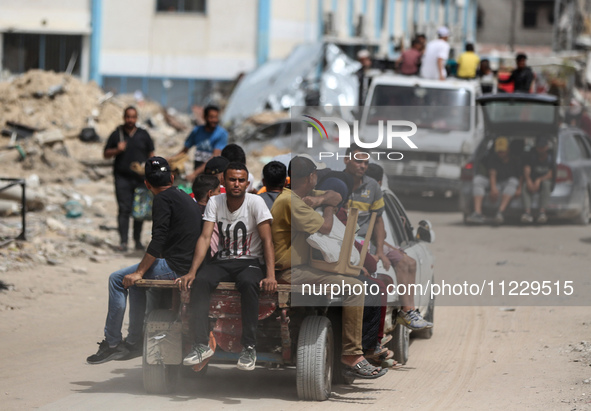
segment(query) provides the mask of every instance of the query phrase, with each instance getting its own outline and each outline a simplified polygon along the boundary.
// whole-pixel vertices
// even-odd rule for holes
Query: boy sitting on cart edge
[[[316,164],[307,158],[295,156],[289,164],[290,187],[284,189],[275,201],[271,210],[274,220],[272,227],[275,252],[280,281],[292,282],[296,284],[350,284],[351,289],[356,285],[361,286],[361,282],[354,277],[326,272],[310,267],[310,248],[305,239],[316,231],[327,235],[332,229],[334,209],[342,200],[341,196],[334,191],[318,192],[313,190],[317,183]],[[342,352],[341,361],[348,371],[359,378],[377,378],[385,374],[387,370],[372,366],[363,356],[362,343],[363,314],[364,310],[364,296],[351,293],[343,295],[342,320]],[[313,209],[324,205],[324,218]]]
[[[256,362],[256,331],[258,319],[259,299],[259,291],[272,292],[276,291],[277,285],[275,278],[275,262],[271,229],[272,216],[261,197],[246,192],[249,185],[247,168],[243,163],[234,162],[229,164],[224,172],[224,184],[227,193],[210,198],[205,209],[202,233],[197,242],[191,267],[187,274],[177,280],[181,290],[191,289],[192,334],[194,339],[192,349],[183,361],[184,366],[198,364],[215,354],[208,345],[210,296],[221,281],[233,281],[241,294],[242,320],[242,332],[241,343],[243,347],[237,366],[243,370],[253,370]],[[216,255],[202,265],[209,249],[214,225],[219,228],[219,243]]]
[[[353,143],[347,150],[344,160],[345,166],[344,172],[353,177],[354,184],[349,207],[355,207],[360,210],[358,222],[360,229],[357,235],[363,237],[367,231],[371,212],[377,212],[377,217],[373,233],[373,239],[375,243],[375,259],[381,261],[386,271],[392,265],[394,267],[398,284],[404,284],[408,292],[400,295],[401,307],[396,317],[396,322],[414,331],[432,328],[434,324],[425,320],[415,306],[414,295],[410,292],[412,284],[416,284],[416,277],[417,265],[415,260],[409,256],[400,248],[387,243],[384,221],[382,216],[385,205],[381,188],[383,174],[383,170],[378,164],[372,164],[371,174],[377,178],[375,179],[368,175],[369,165],[369,151]]]
[[[109,297],[108,312],[104,331],[105,339],[99,343],[99,349],[97,353],[88,357],[87,362],[91,364],[98,364],[113,360],[132,359],[142,354],[143,323],[146,306],[146,290],[135,286],[135,282],[141,279],[151,279],[172,280],[177,278],[178,274],[186,272],[190,267],[193,256],[193,252],[201,231],[201,214],[197,203],[187,194],[173,187],[174,177],[166,160],[160,157],[151,157],[145,164],[145,185],[154,195],[152,212],[153,218],[152,239],[143,258],[140,263],[114,272],[109,276]],[[128,337],[123,341],[121,331],[123,323],[128,292],[130,307]]]

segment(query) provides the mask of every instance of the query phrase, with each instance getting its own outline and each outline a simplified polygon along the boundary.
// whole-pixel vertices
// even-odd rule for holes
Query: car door
[[[587,187],[588,188],[591,181],[591,147],[589,143],[588,137],[581,131],[577,131],[573,136],[581,153],[581,157],[579,165],[581,168],[583,173],[586,177]]]
[[[416,283],[422,285],[425,289],[433,279],[434,269],[434,258],[426,242],[416,240],[411,222],[406,213],[404,207],[396,195],[392,194],[393,203],[397,211],[403,226],[404,232],[406,237],[407,245],[403,248],[410,257],[414,258],[417,264]],[[426,307],[429,302],[429,296],[417,295],[415,298],[415,305],[421,308]]]

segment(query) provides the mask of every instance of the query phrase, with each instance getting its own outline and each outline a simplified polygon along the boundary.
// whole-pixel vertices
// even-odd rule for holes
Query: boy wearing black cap
[[[227,158],[221,156],[217,156],[212,158],[206,163],[205,168],[203,174],[216,176],[219,180],[220,184],[220,193],[225,193],[224,180],[223,174],[227,167],[230,162]]]
[[[549,150],[549,141],[546,137],[541,137],[536,140],[535,149],[530,154],[526,161],[523,169],[525,182],[521,193],[525,211],[521,218],[522,223],[532,223],[534,220],[531,214],[532,199],[532,195],[539,192],[540,193],[539,206],[539,213],[536,220],[537,223],[542,224],[547,223],[547,218],[545,210],[549,200],[552,189],[552,183],[554,160],[553,155]]]
[[[114,272],[109,276],[109,302],[105,330],[105,339],[99,343],[99,351],[86,359],[89,364],[98,364],[113,360],[129,359],[141,355],[143,321],[146,308],[145,290],[134,286],[135,282],[141,279],[176,279],[178,275],[187,272],[190,267],[196,243],[201,231],[201,215],[198,205],[185,193],[172,186],[174,177],[166,160],[160,157],[151,157],[145,164],[145,185],[154,195],[152,212],[153,216],[152,239],[143,258],[140,263]],[[128,292],[130,309],[128,336],[124,341],[121,332],[125,311]]]

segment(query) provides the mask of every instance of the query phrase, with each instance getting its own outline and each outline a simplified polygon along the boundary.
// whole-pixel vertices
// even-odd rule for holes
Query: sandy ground
[[[229,366],[211,366],[206,380],[183,379],[174,395],[150,397],[143,392],[141,359],[93,366],[85,364],[85,358],[97,350],[95,342],[101,340],[107,304],[107,277],[111,271],[138,262],[140,255],[115,256],[110,262],[92,263],[85,258],[67,261],[58,266],[40,266],[34,270],[0,274],[0,279],[14,285],[14,290],[0,292],[0,410],[36,409],[59,410],[183,409],[190,407],[225,409],[291,410],[308,409],[520,409],[580,410],[591,409],[591,320],[589,307],[537,306],[533,307],[463,306],[437,306],[434,337],[429,340],[412,340],[408,365],[374,381],[357,381],[353,386],[334,386],[332,399],[324,403],[306,403],[297,401],[294,369],[268,370],[260,367],[248,375]],[[588,272],[591,232],[589,228],[564,225],[536,228],[503,227],[498,229],[488,227],[468,228],[461,226],[459,214],[412,212],[411,220],[428,217],[435,226],[438,241],[430,246],[437,259],[436,272],[440,278],[464,277],[477,269],[480,278],[498,275],[498,270],[519,270],[538,269],[565,279],[573,272]],[[79,266],[88,269],[85,274],[74,272]]]

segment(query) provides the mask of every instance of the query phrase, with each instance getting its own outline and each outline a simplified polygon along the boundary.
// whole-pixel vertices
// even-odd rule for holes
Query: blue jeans
[[[104,333],[105,333],[105,338],[110,347],[118,345],[122,340],[122,328],[126,306],[126,301],[129,290],[129,327],[128,331],[127,342],[131,344],[135,344],[142,341],[143,333],[143,323],[146,307],[146,289],[133,286],[128,289],[123,288],[123,279],[126,275],[134,273],[140,264],[135,265],[119,270],[111,274],[109,278],[109,298],[108,311]],[[152,279],[167,280],[176,279],[178,276],[168,265],[165,259],[157,259],[142,277],[145,279]]]

